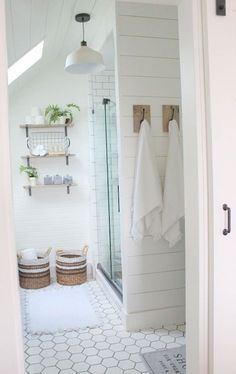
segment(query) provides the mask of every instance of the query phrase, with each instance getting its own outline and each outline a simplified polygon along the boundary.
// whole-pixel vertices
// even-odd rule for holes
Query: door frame
[[[180,55],[182,102],[182,117],[184,140],[184,159],[185,183],[186,240],[186,325],[191,326],[187,331],[187,356],[188,374],[209,374],[208,351],[208,254],[209,245],[208,234],[209,230],[208,209],[208,165],[207,116],[205,102],[205,86],[204,49],[205,43],[203,29],[202,8],[205,0],[128,0],[134,2],[151,3],[178,6],[179,22]],[[9,169],[10,162],[9,139],[9,127],[0,125],[0,150],[4,157],[0,157],[1,174],[8,177],[4,181],[4,187],[0,191],[0,203],[5,200],[8,204],[1,204],[0,223],[4,222],[2,217],[7,217],[0,244],[4,244],[5,251],[1,255],[9,281],[4,284],[5,290],[10,296],[9,302],[6,306],[12,313],[14,320],[11,339],[14,347],[5,347],[5,353],[9,358],[9,366],[5,365],[5,374],[24,374],[21,322],[19,316],[19,297],[15,254],[13,218],[12,205],[13,201]],[[0,89],[4,94],[4,105],[1,110],[2,114],[0,118],[2,122],[8,123],[7,92],[7,67],[5,58],[6,52],[6,46],[3,42],[2,58],[0,58]],[[0,37],[5,40],[4,2],[0,1],[0,14],[2,19],[0,23]],[[0,339],[10,339],[3,334]],[[14,370],[11,368],[14,361]]]
[[[206,57],[208,52],[205,34],[206,21],[204,17],[204,0],[159,0],[158,4],[173,5],[178,5],[178,11],[181,79],[182,119],[183,133],[184,163],[185,212],[185,245],[186,277],[186,319],[187,329],[186,334],[187,374],[210,374],[209,344],[209,271],[210,229],[209,212],[211,208],[209,204],[210,152],[210,139],[208,117],[206,102],[206,92],[207,72],[205,67]]]

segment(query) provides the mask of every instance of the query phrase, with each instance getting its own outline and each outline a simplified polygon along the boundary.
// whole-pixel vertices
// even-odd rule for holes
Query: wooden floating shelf
[[[50,184],[52,185],[37,184],[34,186],[28,185],[24,185],[23,188],[29,191],[29,196],[33,195],[32,194],[32,189],[46,189],[63,187],[66,188],[67,192],[67,194],[70,194],[70,188],[73,187],[78,186],[78,184],[74,183],[70,185],[64,184]]]
[[[72,124],[22,124],[21,123],[20,128],[25,128],[23,129],[30,128],[30,129],[37,128],[35,129],[40,128],[59,128],[72,127],[74,126],[73,122]]]
[[[74,157],[77,155],[75,154],[53,154],[51,155],[50,154],[43,156],[39,156],[29,155],[21,156],[22,159],[26,159],[28,158],[32,159],[37,158],[41,159],[48,158],[66,157]]]
[[[38,184],[34,186],[28,185],[27,185],[22,186],[26,189],[31,188],[35,189],[36,188],[46,188],[61,187],[69,187],[78,186],[78,185],[74,183],[70,185],[64,184],[52,184],[50,185]]]

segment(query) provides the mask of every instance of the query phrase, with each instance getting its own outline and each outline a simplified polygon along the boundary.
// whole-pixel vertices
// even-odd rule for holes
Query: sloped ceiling
[[[91,21],[85,26],[86,36],[88,43],[93,39],[101,22],[105,22],[104,16],[105,10],[110,4],[112,0],[6,0],[6,13],[7,35],[8,57],[8,65],[10,66],[44,38],[45,41],[43,55],[42,59],[13,83],[10,88],[14,90],[21,87],[27,80],[40,71],[50,62],[54,59],[59,58],[66,57],[67,54],[80,46],[81,36],[82,36],[81,25],[75,22],[74,18],[75,14],[82,12],[90,13],[91,17]]]

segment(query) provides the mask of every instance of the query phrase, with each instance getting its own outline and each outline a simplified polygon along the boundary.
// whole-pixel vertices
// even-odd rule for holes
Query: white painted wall
[[[70,249],[79,249],[86,243],[90,244],[89,219],[89,140],[88,117],[88,76],[74,76],[64,72],[64,61],[60,60],[54,62],[10,98],[10,127],[13,182],[14,204],[16,231],[16,242],[17,250],[28,247],[45,248],[49,246]],[[71,174],[78,186],[71,188],[71,194],[67,195],[64,187],[50,190],[43,189],[33,190],[33,194],[30,198],[22,186],[28,181],[25,176],[19,174],[19,165],[24,162],[20,157],[28,153],[24,129],[19,129],[19,124],[23,122],[26,114],[31,112],[31,107],[36,106],[44,108],[51,103],[62,105],[71,102],[78,104],[81,109],[74,127],[67,130],[71,141],[70,153],[75,153],[76,157],[70,159],[70,165],[66,166],[65,159],[45,159],[33,160],[32,164],[38,168],[41,182],[46,174]]]
[[[134,177],[135,159],[138,136],[133,133],[133,104],[151,104],[151,123],[153,138],[156,145],[156,160],[162,180],[164,179],[166,159],[168,144],[168,135],[162,132],[162,104],[180,104],[180,82],[178,36],[177,7],[117,2],[117,43],[119,100],[121,169],[122,223],[122,245],[124,288],[124,306],[126,326],[130,329],[145,327],[158,327],[165,323],[183,323],[185,319],[185,265],[184,240],[180,241],[174,248],[169,249],[167,243],[163,240],[154,243],[148,236],[142,243],[134,242],[130,236],[131,216],[131,203]]]

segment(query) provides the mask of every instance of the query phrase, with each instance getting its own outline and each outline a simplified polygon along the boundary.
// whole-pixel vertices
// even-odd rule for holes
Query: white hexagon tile
[[[41,336],[25,334],[25,361],[27,374],[90,374],[149,374],[143,364],[139,353],[149,352],[165,348],[171,348],[178,347],[185,344],[185,326],[169,326],[156,330],[150,330],[134,332],[126,332],[122,326],[118,311],[109,301],[97,283],[93,281],[89,283],[90,290],[93,294],[96,301],[97,306],[101,312],[102,324],[100,327],[60,333],[39,335]]]

